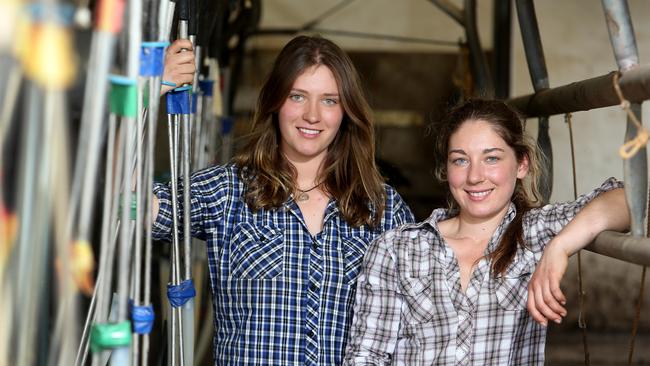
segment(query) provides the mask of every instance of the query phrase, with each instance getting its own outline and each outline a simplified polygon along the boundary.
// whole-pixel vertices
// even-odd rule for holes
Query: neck
[[[461,211],[459,215],[457,216],[452,230],[456,236],[470,238],[478,240],[485,239],[489,240],[503,219],[508,210],[508,205],[503,210],[496,215],[488,218],[477,218],[466,215]]]
[[[322,160],[313,159],[309,161],[300,162],[290,161],[290,162],[295,168],[297,173],[296,182],[296,187],[299,189],[306,190],[310,189],[320,183],[321,164]]]

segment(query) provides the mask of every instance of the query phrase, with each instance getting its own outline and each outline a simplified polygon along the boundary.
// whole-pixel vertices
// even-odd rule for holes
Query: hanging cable
[[[590,356],[588,347],[586,313],[586,293],[583,286],[582,270],[581,251],[578,251],[577,255],[578,267],[579,304],[578,325],[581,331],[583,345],[585,365],[590,365]],[[577,180],[575,156],[575,151],[572,124],[572,116],[570,112],[565,115],[565,122],[567,123],[569,130],[569,134],[571,153],[572,170],[573,192],[574,200],[577,200]]]

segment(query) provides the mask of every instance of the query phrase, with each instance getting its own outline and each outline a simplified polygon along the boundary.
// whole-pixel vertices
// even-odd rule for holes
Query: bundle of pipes
[[[84,5],[77,9],[51,2],[26,6],[17,1],[3,2],[0,14],[8,32],[0,35],[0,78],[5,86],[0,97],[0,207],[0,317],[4,322],[0,334],[0,364],[86,364],[89,348],[93,351],[92,364],[103,365],[110,358],[112,364],[149,364],[149,335],[155,320],[151,298],[152,246],[151,186],[153,182],[155,143],[164,54],[169,38],[176,3],[168,0],[129,1],[126,13],[124,0],[101,0],[95,3],[96,14],[88,65],[77,149],[72,170],[68,161],[69,130],[74,124],[67,112],[66,94],[77,75],[75,46],[72,37],[73,20],[89,19],[89,10]],[[221,90],[212,78],[219,73],[217,61],[206,61],[208,74],[203,77],[196,73],[193,86],[186,89],[185,97],[192,113],[183,113],[183,155],[178,154],[178,137],[172,138],[173,166],[183,165],[183,186],[187,187],[192,166],[201,168],[216,160],[216,152],[210,155],[216,136],[217,117],[212,103]],[[195,316],[191,299],[173,323],[185,331],[170,348],[172,364],[193,364]],[[10,130],[20,130],[20,153],[14,164],[20,171],[18,179],[2,174],[7,136]],[[189,223],[184,222],[184,280],[192,282]],[[79,292],[91,297],[83,333],[78,326]],[[190,24],[189,38],[197,40],[196,3],[191,2],[191,17],[177,16]],[[126,43],[126,62],[113,63],[119,41]],[[180,286],[179,251],[177,247],[172,257],[176,270],[172,283]],[[98,182],[103,182],[101,211],[95,208]],[[101,233],[93,229],[94,212],[101,212]],[[21,88],[25,90],[24,110],[16,111]],[[14,187],[19,187],[17,204],[4,202],[6,197],[12,197]],[[195,44],[197,66],[201,61],[200,45]],[[184,209],[189,208],[189,190],[185,190]],[[103,151],[106,157],[103,174],[99,173]],[[109,75],[109,70],[123,70],[123,75]],[[193,163],[190,152],[193,140],[195,144]],[[192,136],[192,123],[200,127]],[[179,172],[172,170],[174,185]],[[179,12],[189,7],[179,2]]]

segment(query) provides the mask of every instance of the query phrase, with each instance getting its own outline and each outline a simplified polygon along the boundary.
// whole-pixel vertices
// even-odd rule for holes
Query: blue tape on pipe
[[[144,306],[134,306],[133,301],[129,298],[129,307],[131,316],[133,331],[138,334],[149,334],[152,330],[155,318],[154,310],[152,305]]]
[[[140,75],[145,77],[152,76],[160,76],[163,74],[164,66],[164,51],[165,47],[163,42],[157,42],[163,44],[163,46],[155,47],[147,47],[143,44],[141,48],[140,55]]]
[[[208,79],[203,80],[199,81],[199,87],[202,93],[206,96],[212,96],[213,94],[213,90],[214,80]]]
[[[75,11],[74,5],[66,4],[54,4],[36,3],[25,6],[25,8],[30,16],[32,21],[35,23],[39,23],[48,20],[53,20],[59,24],[67,26],[73,23]],[[53,15],[54,19],[51,18]]]
[[[167,114],[190,114],[190,95],[189,88],[179,88],[168,92],[166,95]]]
[[[196,292],[194,286],[193,280],[189,279],[181,282],[180,284],[175,286],[170,284],[167,285],[167,295],[169,300],[172,307],[181,307],[188,301],[192,298],[196,296]]]
[[[233,118],[229,116],[225,116],[221,118],[222,132],[223,135],[227,135],[231,133],[234,123],[234,118]]]
[[[198,93],[193,93],[192,96],[191,108],[191,112],[192,114],[196,114],[197,109],[197,105]]]

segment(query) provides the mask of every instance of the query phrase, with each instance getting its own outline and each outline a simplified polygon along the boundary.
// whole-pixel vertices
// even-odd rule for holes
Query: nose
[[[477,184],[483,182],[484,178],[483,168],[482,168],[481,164],[470,163],[467,178],[469,184]]]
[[[304,112],[303,117],[304,120],[311,124],[314,124],[320,121],[320,111],[319,106],[317,101],[312,102],[306,103]]]

